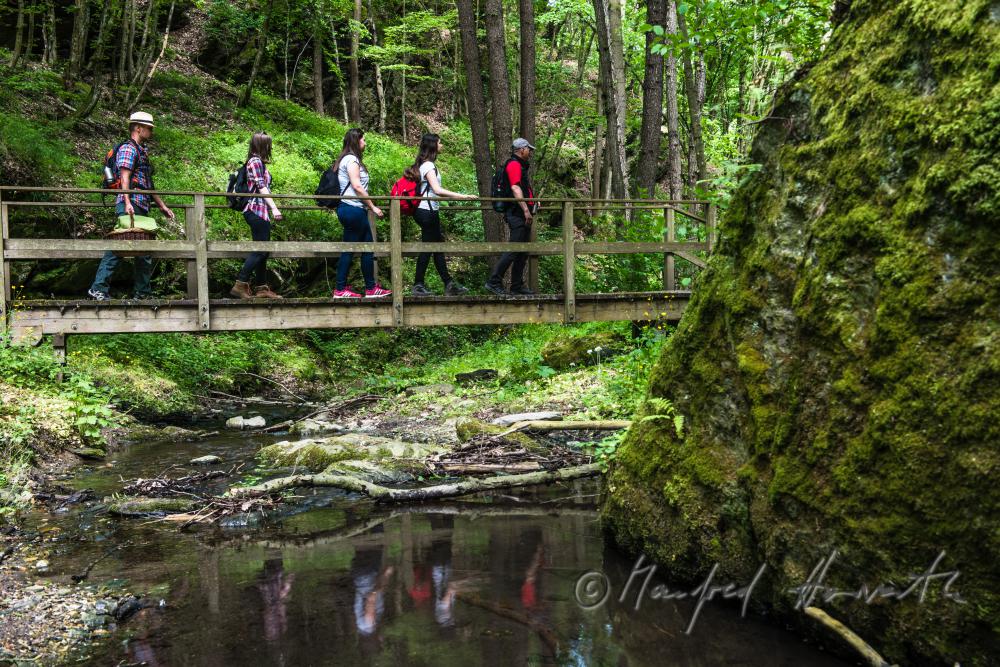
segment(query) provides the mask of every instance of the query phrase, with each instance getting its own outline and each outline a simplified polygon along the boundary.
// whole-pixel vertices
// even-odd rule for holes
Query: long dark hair
[[[404,170],[404,174],[410,181],[419,182],[420,178],[419,170],[422,164],[427,161],[432,161],[436,160],[439,153],[439,146],[440,138],[438,134],[432,133],[425,133],[422,136],[417,156],[413,164]]]
[[[255,156],[261,159],[262,162],[266,163],[270,162],[272,149],[272,139],[266,132],[258,132],[253,134],[249,144],[247,159],[248,161]]]
[[[342,159],[348,155],[354,155],[358,159],[360,167],[366,170],[362,157],[363,151],[360,145],[361,139],[364,135],[364,131],[358,128],[351,128],[346,133],[343,140],[343,149],[333,166],[334,173],[338,171]]]

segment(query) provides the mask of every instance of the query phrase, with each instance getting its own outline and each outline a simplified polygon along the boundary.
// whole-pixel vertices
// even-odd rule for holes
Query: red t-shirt
[[[506,166],[506,172],[509,184],[512,186],[521,184],[523,171],[521,163],[516,159],[510,159]],[[531,200],[534,194],[529,184],[528,190],[524,193],[529,206],[533,203]]]

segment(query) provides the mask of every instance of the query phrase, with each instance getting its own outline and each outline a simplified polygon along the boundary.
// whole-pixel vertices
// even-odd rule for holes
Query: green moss
[[[165,514],[187,512],[196,507],[196,502],[190,499],[172,498],[125,497],[127,498],[111,498],[106,500],[108,512],[115,515],[126,516],[139,516],[151,514]]]
[[[581,335],[560,337],[550,340],[541,350],[542,359],[545,364],[555,369],[563,370],[575,366],[584,366],[597,364],[599,358],[606,359],[620,352],[624,345],[624,341],[617,331],[594,331]]]
[[[999,650],[1000,578],[991,554],[1000,553],[1000,491],[995,484],[1000,396],[1000,227],[1000,27],[994,3],[978,0],[958,5],[911,0],[892,5],[856,0],[817,64],[780,94],[771,119],[761,129],[750,160],[764,165],[739,191],[720,223],[721,241],[681,323],[651,376],[650,397],[670,400],[687,421],[683,442],[663,428],[637,423],[624,440],[608,478],[604,517],[621,545],[653,555],[678,576],[702,575],[717,559],[727,576],[743,576],[765,560],[776,577],[764,599],[777,611],[790,611],[785,586],[800,583],[820,556],[840,549],[845,570],[865,573],[866,582],[904,581],[942,549],[969,584],[967,605],[835,605],[832,612],[891,658],[902,662],[987,664]],[[855,588],[858,583],[842,571],[831,584]]]

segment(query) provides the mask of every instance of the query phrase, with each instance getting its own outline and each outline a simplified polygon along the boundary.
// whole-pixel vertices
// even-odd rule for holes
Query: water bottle
[[[104,180],[105,187],[109,187],[114,181],[114,175],[110,167],[109,168],[106,164],[103,170]]]

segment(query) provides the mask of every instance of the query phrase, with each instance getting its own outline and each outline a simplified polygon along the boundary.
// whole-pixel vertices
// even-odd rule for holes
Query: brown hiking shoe
[[[237,280],[234,286],[230,291],[230,296],[234,298],[243,299],[249,299],[253,297],[252,292],[251,294],[249,283]]]
[[[257,286],[254,295],[255,298],[259,298],[282,299],[282,296],[272,291],[268,285],[260,285],[262,286]]]

